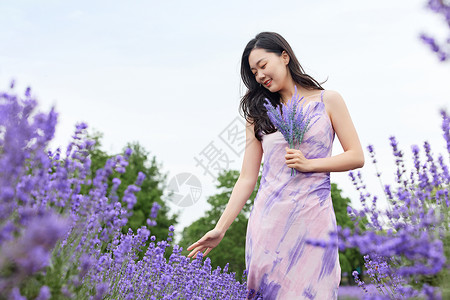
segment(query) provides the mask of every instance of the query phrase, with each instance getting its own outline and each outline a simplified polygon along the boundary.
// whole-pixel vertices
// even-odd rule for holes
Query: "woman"
[[[241,77],[248,90],[242,99],[240,107],[246,119],[246,146],[241,173],[235,185],[227,206],[215,227],[187,249],[191,251],[188,257],[196,256],[199,251],[207,255],[222,239],[253,191],[258,178],[263,152],[265,157],[260,185],[249,219],[246,240],[246,265],[248,272],[248,288],[261,291],[264,299],[336,299],[341,274],[337,246],[316,247],[306,243],[307,239],[329,240],[329,233],[336,232],[336,221],[331,198],[330,172],[340,172],[362,167],[364,163],[364,154],[356,131],[344,101],[338,92],[330,90],[325,91],[317,81],[305,73],[289,45],[283,37],[274,32],[262,32],[248,43],[243,54],[241,64]],[[319,119],[306,133],[299,149],[291,149],[281,133],[270,122],[264,105],[264,98],[269,99],[273,106],[286,104],[294,95],[295,87],[303,99],[301,103],[319,115]],[[332,145],[336,133],[345,152],[331,157]],[[291,168],[295,168],[300,173],[291,177]]]

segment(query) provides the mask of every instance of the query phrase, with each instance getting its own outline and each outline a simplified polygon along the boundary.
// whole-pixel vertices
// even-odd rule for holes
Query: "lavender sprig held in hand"
[[[297,88],[295,85],[295,91],[293,96],[286,104],[274,107],[266,97],[264,105],[266,107],[268,116],[275,127],[282,133],[290,148],[295,148],[295,143],[299,147],[303,140],[305,134],[318,119],[317,117],[312,123],[313,118],[320,115],[318,114],[311,114],[311,108],[307,108],[304,112],[304,102],[298,111],[297,108],[304,97],[298,98],[300,97],[297,92]],[[298,171],[295,169],[291,169],[291,176],[295,175]]]

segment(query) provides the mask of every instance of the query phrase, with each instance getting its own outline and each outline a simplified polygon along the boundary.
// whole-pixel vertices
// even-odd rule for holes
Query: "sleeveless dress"
[[[331,246],[323,248],[304,243],[307,238],[329,240],[329,231],[336,232],[336,220],[331,197],[330,172],[299,172],[291,177],[291,169],[285,163],[286,149],[289,145],[280,131],[269,134],[263,135],[262,142],[264,161],[260,185],[249,218],[246,237],[245,254],[246,268],[248,272],[247,283],[248,289],[263,289],[262,295],[264,300],[314,299],[319,300],[337,299],[337,293],[341,277],[341,271],[337,247]],[[319,120],[306,132],[299,149],[307,159],[330,157],[335,134],[323,102],[323,90],[319,100],[317,94],[301,100],[312,99],[303,107],[312,106],[311,113],[319,113]]]

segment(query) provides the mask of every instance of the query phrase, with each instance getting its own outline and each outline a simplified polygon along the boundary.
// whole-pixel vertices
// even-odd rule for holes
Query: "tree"
[[[149,153],[137,142],[133,143],[129,143],[123,150],[124,153],[127,147],[133,151],[129,159],[129,164],[126,169],[126,172],[119,177],[123,181],[118,190],[119,195],[122,195],[126,186],[135,182],[139,172],[143,172],[146,177],[141,186],[141,190],[137,195],[137,201],[133,209],[133,215],[131,216],[127,225],[124,229],[124,233],[129,227],[135,231],[142,226],[146,225],[153,203],[156,202],[161,206],[158,212],[156,219],[157,225],[151,228],[151,234],[156,236],[157,240],[162,240],[166,238],[168,234],[170,225],[176,226],[178,215],[176,212],[169,216],[169,208],[162,198],[163,192],[166,187],[167,174],[163,174],[159,171],[162,166],[157,163],[155,156],[149,159]]]
[[[221,267],[222,268],[229,262],[229,272],[236,272],[236,279],[240,279],[246,267],[245,262],[245,247],[248,218],[253,201],[259,188],[260,180],[260,175],[254,190],[236,219],[229,228],[220,244],[220,247],[217,247],[208,254],[211,260],[211,264],[213,268]],[[215,226],[226,206],[231,195],[232,190],[239,176],[239,172],[235,170],[223,172],[219,175],[217,188],[221,191],[219,193],[208,198],[207,202],[212,206],[205,214],[205,215],[194,222],[183,230],[181,240],[179,244],[185,246],[183,252],[186,256],[189,252],[185,250],[189,245],[197,241],[205,232],[205,230],[211,229]]]
[[[121,200],[127,186],[135,183],[139,172],[145,173],[145,178],[141,185],[141,189],[137,194],[137,201],[133,208],[133,214],[129,219],[127,225],[121,229],[125,233],[130,228],[135,231],[142,226],[147,225],[147,220],[149,217],[153,203],[157,202],[161,207],[158,212],[156,220],[156,226],[150,228],[152,233],[159,241],[167,238],[169,225],[177,225],[178,214],[169,215],[169,208],[166,203],[162,200],[163,191],[166,187],[166,181],[167,175],[160,172],[161,167],[156,160],[155,155],[150,159],[149,154],[144,147],[137,142],[129,143],[122,149],[122,155],[128,147],[133,151],[129,158],[125,173],[114,172],[113,176],[109,180],[109,186],[112,186],[111,182],[113,178],[119,178],[121,183],[117,190],[118,196]],[[91,163],[91,179],[95,177],[96,171],[104,166],[107,159],[116,155],[110,155],[101,149],[101,141],[103,134],[99,132],[90,133],[88,138],[97,141],[90,153]],[[83,188],[89,190],[90,186],[86,186]]]
[[[347,228],[354,229],[354,223],[350,217],[347,212],[347,207],[351,205],[351,200],[348,198],[344,198],[341,194],[342,190],[337,187],[337,184],[331,182],[331,194],[333,206],[335,212],[337,225],[341,226],[343,228]],[[339,262],[340,262],[342,278],[346,278],[349,283],[354,281],[352,275],[352,271],[358,268],[362,268],[364,261],[363,257],[359,251],[355,248],[351,248],[339,252]],[[364,220],[360,224],[360,229],[364,230]]]

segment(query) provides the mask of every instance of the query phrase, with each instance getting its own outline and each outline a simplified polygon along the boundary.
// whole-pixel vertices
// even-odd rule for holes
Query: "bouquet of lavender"
[[[272,106],[269,100],[266,97],[264,105],[266,107],[268,116],[271,121],[278,130],[282,133],[290,148],[295,148],[295,143],[299,147],[303,139],[304,135],[318,119],[318,117],[312,122],[313,118],[320,116],[317,114],[311,114],[311,108],[309,108],[304,111],[304,103],[301,104],[300,110],[297,110],[297,108],[304,97],[299,98],[297,91],[297,87],[295,85],[295,92],[292,98],[285,104],[280,106],[280,108]],[[291,176],[294,176],[298,171],[294,169],[291,169]]]

